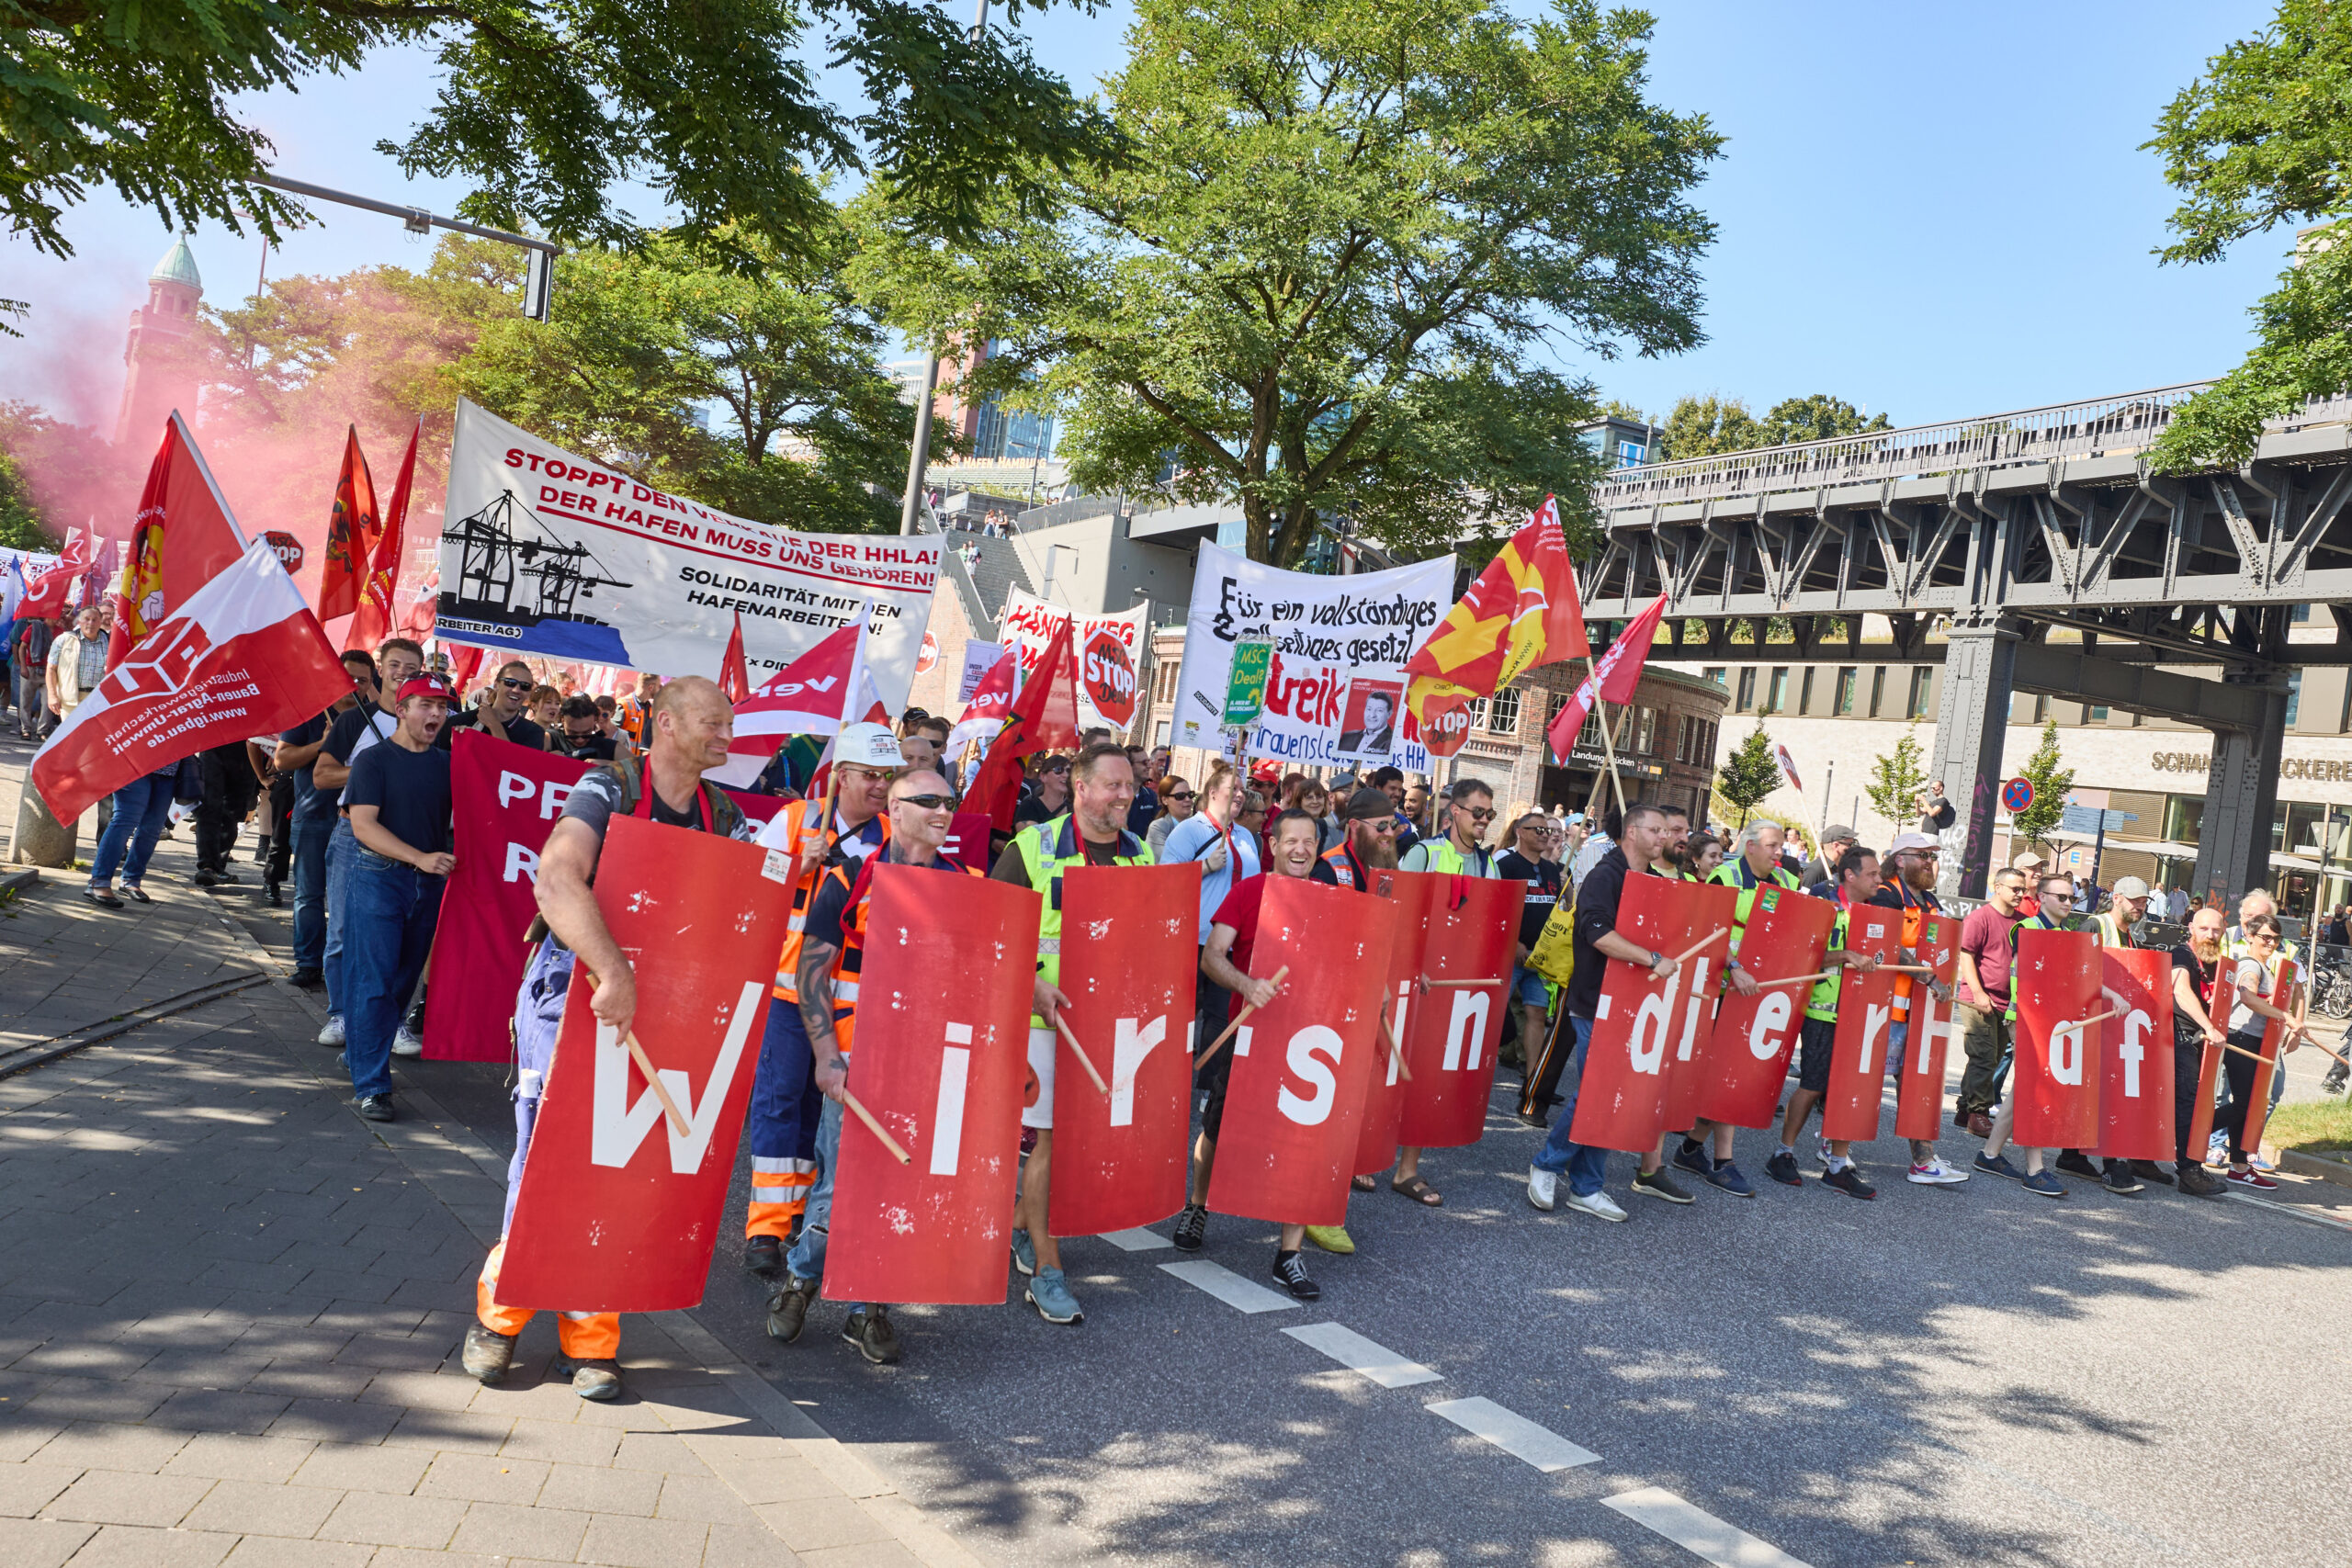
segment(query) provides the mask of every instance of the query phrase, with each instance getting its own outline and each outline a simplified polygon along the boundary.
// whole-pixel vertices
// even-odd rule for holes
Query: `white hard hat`
[[[842,726],[835,744],[836,762],[876,769],[896,769],[905,765],[905,760],[896,739],[886,725],[871,722],[857,722]]]

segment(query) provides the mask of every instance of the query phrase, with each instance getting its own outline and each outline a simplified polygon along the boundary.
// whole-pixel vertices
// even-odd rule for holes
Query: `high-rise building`
[[[174,408],[192,415],[198,380],[185,350],[195,328],[203,284],[185,237],[176,240],[150,274],[148,302],[131,313],[125,352],[126,379],[113,440],[118,446],[130,440],[152,445],[159,437],[163,423]]]

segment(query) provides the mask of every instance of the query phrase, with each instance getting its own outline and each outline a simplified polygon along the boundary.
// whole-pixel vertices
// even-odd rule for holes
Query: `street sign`
[[[2020,776],[2007,780],[2001,787],[1999,799],[2003,808],[2014,814],[2028,809],[2036,796],[2030,779]]]
[[[1222,721],[1224,728],[1239,728],[1254,722],[1262,711],[1273,649],[1270,639],[1238,640],[1234,648]]]
[[[2115,831],[2124,823],[2139,820],[2137,813],[2101,809],[2097,807],[2068,806],[2063,809],[2061,827],[2070,832],[2091,834]]]
[[[300,540],[292,534],[278,530],[268,530],[263,536],[289,575],[300,570],[305,558],[304,547]]]

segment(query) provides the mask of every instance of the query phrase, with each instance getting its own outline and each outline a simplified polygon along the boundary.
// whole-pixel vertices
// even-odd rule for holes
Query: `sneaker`
[[[1180,1213],[1171,1235],[1171,1243],[1179,1250],[1196,1253],[1204,1246],[1207,1212],[1203,1205],[1187,1204]]]
[[[2252,1169],[2267,1174],[2276,1173],[2277,1164],[2257,1152],[2248,1155],[2247,1163]]]
[[[1349,1256],[1355,1252],[1355,1245],[1343,1225],[1306,1225],[1304,1229],[1306,1240],[1323,1251],[1338,1256]]]
[[[372,1122],[388,1123],[397,1120],[391,1097],[386,1093],[359,1098],[356,1102],[358,1113],[362,1118]]]
[[[1663,1169],[1649,1173],[1636,1173],[1631,1185],[1635,1192],[1646,1194],[1678,1205],[1688,1205],[1694,1201],[1693,1196],[1668,1177]]]
[[[2117,1160],[2109,1163],[2103,1174],[2102,1180],[2107,1190],[2120,1195],[2137,1192],[2143,1190],[2143,1184],[2132,1172],[2131,1161]]]
[[[2224,1163],[2228,1156],[2228,1136],[2225,1132],[2216,1131],[2209,1137],[2208,1165]]]
[[[1849,1162],[1844,1168],[1826,1172],[1819,1179],[1823,1183],[1859,1200],[1874,1200],[1878,1190],[1862,1176],[1858,1168]]]
[[[346,1034],[343,1017],[331,1013],[316,1038],[316,1043],[322,1047],[340,1049],[346,1043]]]
[[[2261,1172],[2249,1167],[2246,1170],[2231,1170],[2225,1179],[2229,1186],[2256,1190],[2276,1190],[2279,1185]]]
[[[865,1307],[852,1313],[845,1321],[841,1337],[857,1348],[863,1357],[870,1363],[877,1365],[894,1365],[900,1359],[901,1348],[895,1329],[883,1307],[876,1305]]]
[[[2177,1174],[2178,1190],[2185,1195],[2200,1198],[2218,1197],[2226,1190],[2226,1184],[2200,1166],[2188,1165],[2182,1168]]]
[[[1686,1138],[1672,1157],[1671,1163],[1676,1168],[1705,1179],[1710,1175],[1713,1162],[1704,1144],[1693,1142]]]
[[[297,969],[290,977],[289,983],[296,988],[307,991],[322,990],[324,986],[322,971],[315,968],[306,969]]]
[[[1300,1253],[1296,1251],[1277,1251],[1272,1271],[1272,1276],[1296,1301],[1310,1302],[1320,1300],[1320,1288],[1307,1274]]]
[[[2165,1187],[2175,1186],[2175,1176],[2154,1161],[2136,1159],[2130,1162],[2131,1171],[2142,1181]]]
[[[1705,1176],[1707,1182],[1717,1189],[1736,1197],[1752,1198],[1756,1195],[1753,1188],[1734,1162],[1728,1159],[1713,1165]]]
[[[2093,1180],[2102,1179],[2104,1174],[2086,1155],[2075,1150],[2067,1150],[2061,1153],[2055,1163],[2056,1171]]]
[[[1552,1212],[1556,1207],[1558,1174],[1532,1165],[1528,1176],[1528,1201],[1532,1207],[1543,1212]]]
[[[797,1342],[804,1328],[807,1313],[816,1295],[819,1282],[816,1279],[805,1280],[787,1274],[783,1287],[771,1296],[767,1303],[766,1332],[772,1337],[786,1343]]]
[[[190,875],[191,885],[199,887],[209,887],[222,880],[221,876],[208,870],[200,869]]]
[[[582,1399],[604,1402],[616,1399],[621,1392],[621,1378],[616,1360],[609,1358],[577,1359],[560,1356],[550,1365],[550,1372],[556,1378],[567,1382],[574,1393]]]
[[[1969,1178],[1967,1172],[1956,1168],[1943,1162],[1939,1156],[1931,1156],[1926,1162],[1912,1164],[1906,1178],[1911,1183],[1928,1185],[1947,1185],[1965,1182]]]
[[[749,1237],[744,1246],[741,1263],[746,1270],[764,1276],[773,1274],[784,1267],[784,1250],[780,1237],[764,1234]]]
[[[464,1371],[487,1386],[494,1386],[503,1381],[510,1368],[514,1347],[518,1337],[501,1334],[477,1321],[469,1325],[461,1351],[461,1365]]]
[[[1789,1151],[1778,1151],[1768,1160],[1766,1170],[1769,1177],[1780,1183],[1793,1187],[1801,1187],[1804,1183],[1794,1154]]]
[[[2002,1156],[1989,1156],[1980,1152],[1972,1161],[1973,1168],[1976,1172],[2020,1181],[2025,1179],[2024,1173]]]
[[[424,1041],[404,1024],[396,1031],[390,1053],[395,1057],[414,1058],[421,1057],[424,1053]]]
[[[1012,1233],[1011,1247],[1014,1267],[1023,1277],[1034,1277],[1037,1270],[1035,1251],[1031,1235],[1024,1228],[1014,1228]]]
[[[1621,1223],[1627,1219],[1627,1213],[1602,1190],[1588,1195],[1579,1195],[1571,1190],[1564,1201],[1566,1207],[1611,1223]]]
[[[2051,1171],[2043,1170],[2021,1179],[2024,1189],[2038,1195],[2051,1198],[2063,1198],[2066,1192],[2065,1185],[2059,1181]]]
[[[1076,1325],[1083,1323],[1082,1310],[1067,1285],[1064,1271],[1057,1268],[1041,1268],[1035,1273],[1025,1291],[1025,1298],[1046,1321],[1057,1325]]]

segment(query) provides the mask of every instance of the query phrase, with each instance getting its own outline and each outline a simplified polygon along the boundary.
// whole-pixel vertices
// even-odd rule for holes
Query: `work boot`
[[[779,1238],[772,1235],[758,1235],[746,1239],[742,1257],[743,1267],[749,1271],[763,1275],[772,1275],[784,1266],[784,1248]]]
[[[855,1346],[866,1360],[876,1365],[894,1365],[900,1359],[900,1344],[885,1308],[872,1304],[852,1313],[845,1321],[842,1337]]]
[[[574,1393],[582,1399],[605,1402],[616,1399],[621,1392],[621,1378],[616,1360],[612,1359],[575,1359],[560,1356],[549,1370],[556,1379],[567,1381]]]
[[[461,1355],[461,1364],[464,1371],[487,1386],[493,1386],[503,1382],[510,1367],[517,1337],[499,1333],[478,1321],[469,1325]]]
[[[2185,1195],[2195,1197],[2218,1197],[2225,1191],[2225,1184],[2199,1164],[2184,1162],[2177,1166],[2177,1190]]]
[[[786,1343],[795,1342],[803,1331],[807,1312],[816,1294],[819,1281],[787,1275],[786,1284],[771,1297],[767,1304],[766,1332],[771,1337]]]

